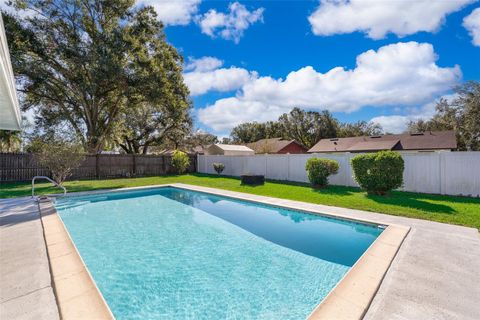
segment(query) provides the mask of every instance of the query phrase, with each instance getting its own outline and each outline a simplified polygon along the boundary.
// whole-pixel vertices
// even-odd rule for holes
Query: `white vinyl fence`
[[[402,190],[416,192],[455,195],[480,196],[480,152],[420,152],[416,153],[401,153],[405,162],[404,183]],[[332,185],[358,186],[353,177],[350,161],[356,154],[344,153],[346,154],[300,154],[268,155],[240,156],[198,155],[198,172],[203,173],[215,174],[212,163],[219,162],[225,165],[224,175],[239,176],[243,174],[257,174],[264,175],[267,179],[303,182],[308,182],[305,166],[307,159],[313,157],[319,157],[337,160],[340,165],[339,173],[331,176],[329,180]]]

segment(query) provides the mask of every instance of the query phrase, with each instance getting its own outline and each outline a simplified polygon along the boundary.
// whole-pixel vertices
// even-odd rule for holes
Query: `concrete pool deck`
[[[292,205],[301,210],[320,211],[353,219],[384,222],[386,224],[397,224],[411,227],[410,231],[386,275],[364,318],[373,319],[480,319],[480,285],[480,237],[476,229],[455,226],[420,220],[354,210],[317,205],[293,201],[243,194],[242,197],[288,206]],[[43,318],[29,315],[19,299],[30,292],[20,293],[14,287],[23,281],[25,275],[5,272],[4,269],[15,268],[16,258],[15,252],[20,252],[21,248],[19,241],[14,240],[21,236],[21,228],[30,223],[37,232],[42,234],[42,226],[39,220],[38,208],[34,202],[26,197],[17,199],[0,200],[1,238],[1,299],[0,315],[10,315],[16,309],[22,309],[24,318]],[[45,305],[40,299],[30,299],[29,306],[33,312]],[[17,268],[21,269],[34,263],[34,258],[27,255],[25,261]],[[58,317],[57,307],[54,301],[43,309],[51,312],[55,311]],[[238,196],[240,193],[221,190],[224,195]],[[46,254],[40,257],[41,262],[48,267],[48,260]],[[4,303],[4,296],[14,297]],[[45,242],[42,237],[43,250],[45,253]],[[33,278],[43,278],[37,273]],[[50,294],[54,291],[49,286]],[[41,244],[37,250],[42,251]],[[23,222],[21,217],[27,217]],[[29,233],[23,233],[28,238]],[[42,317],[52,319],[54,317]]]
[[[59,315],[52,285],[46,248],[37,203],[29,198],[19,198],[15,199],[0,199],[0,319],[59,319]]]

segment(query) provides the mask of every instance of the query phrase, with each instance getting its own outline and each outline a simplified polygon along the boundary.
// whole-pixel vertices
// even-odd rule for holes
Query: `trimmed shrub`
[[[184,152],[177,150],[173,153],[172,160],[172,165],[175,169],[176,173],[181,174],[185,173],[189,167],[190,163],[188,155]]]
[[[328,185],[328,177],[332,174],[337,173],[339,168],[339,163],[335,160],[328,159],[322,158],[311,158],[307,160],[305,168],[308,173],[308,178],[311,183],[314,187],[324,187]]]
[[[213,163],[213,167],[216,172],[220,175],[223,171],[225,167],[226,166],[222,163]]]
[[[384,195],[388,193],[392,190],[401,187],[403,183],[404,160],[398,152],[388,151],[379,151],[381,152],[362,154],[351,159],[351,164],[354,174],[355,179],[361,187],[371,194]]]

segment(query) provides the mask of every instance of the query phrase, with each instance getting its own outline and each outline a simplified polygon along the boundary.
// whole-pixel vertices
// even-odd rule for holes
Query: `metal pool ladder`
[[[63,195],[66,195],[67,191],[65,187],[57,183],[53,180],[50,178],[46,176],[34,176],[32,180],[32,198],[34,198],[34,184],[36,179],[45,179],[49,181],[57,187],[63,189]]]

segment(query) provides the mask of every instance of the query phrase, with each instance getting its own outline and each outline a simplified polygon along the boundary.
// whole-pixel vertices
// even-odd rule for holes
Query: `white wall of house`
[[[254,155],[254,151],[247,151],[229,150],[225,150],[224,153],[224,155],[229,156],[245,156]]]
[[[416,192],[455,195],[480,196],[480,152],[418,152],[414,153],[401,153],[405,162],[404,183],[402,190]],[[198,172],[203,173],[216,174],[213,168],[213,163],[220,162],[225,165],[224,175],[239,176],[243,174],[262,174],[268,179],[283,180],[301,182],[308,182],[305,164],[308,158],[317,157],[333,159],[339,162],[340,168],[338,173],[330,177],[330,183],[334,185],[359,186],[353,178],[353,174],[350,164],[350,159],[358,154],[347,153],[337,154],[329,153],[325,154],[302,154],[235,156],[213,155],[198,155]]]
[[[9,52],[2,18],[0,13],[0,129],[11,130],[21,130],[21,118],[20,109],[15,86],[15,81],[11,64]]]
[[[216,145],[212,145],[207,148],[203,151],[207,155],[215,155],[236,156],[246,156],[253,155],[255,154],[253,150],[244,146],[239,146],[231,145],[233,146],[228,146],[229,148],[228,149],[220,147],[221,146]]]

